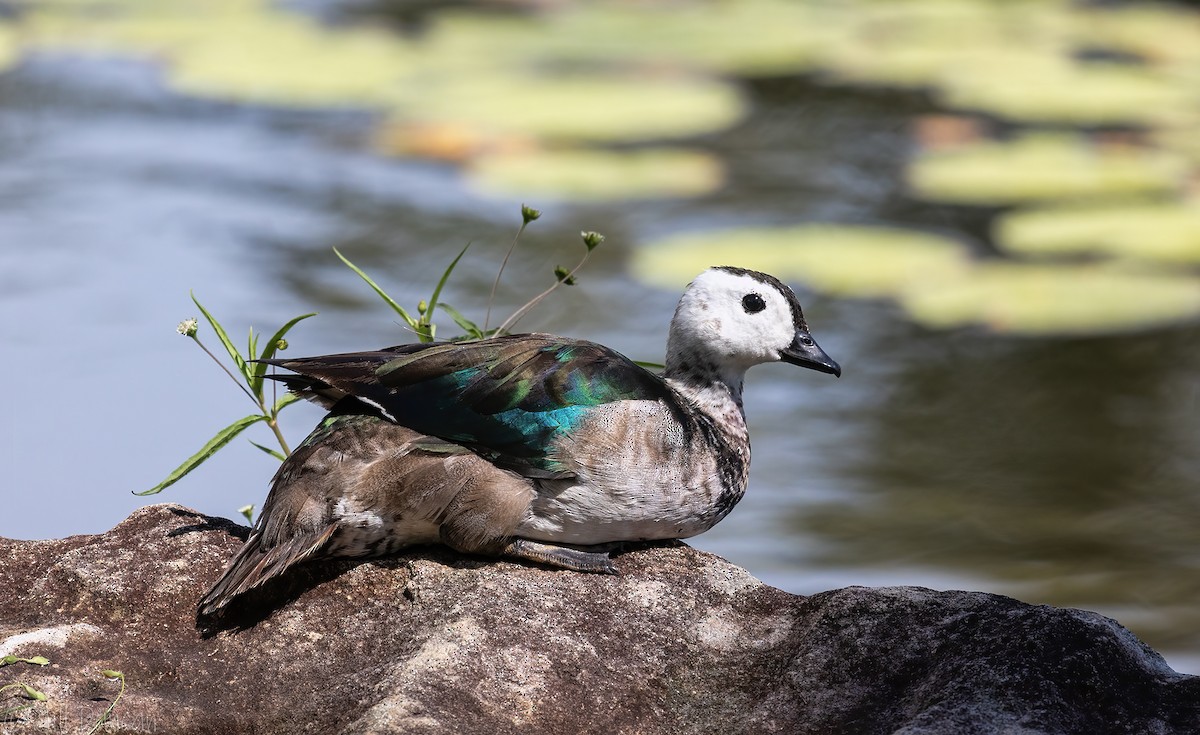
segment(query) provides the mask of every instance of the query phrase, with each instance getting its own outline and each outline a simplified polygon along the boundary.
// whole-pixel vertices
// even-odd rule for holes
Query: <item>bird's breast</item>
[[[557,438],[552,454],[575,474],[571,479],[537,481],[538,491],[525,522],[518,529],[518,534],[531,539],[580,544],[596,544],[616,541],[684,538],[704,532],[726,515],[742,496],[748,475],[749,447],[743,422],[731,427],[717,425],[705,415],[683,413],[661,401],[619,401],[593,409],[575,430]]]

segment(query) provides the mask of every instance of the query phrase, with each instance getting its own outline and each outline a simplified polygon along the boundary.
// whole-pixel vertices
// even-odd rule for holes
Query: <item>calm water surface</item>
[[[0,80],[0,377],[7,388],[0,451],[6,469],[0,535],[32,539],[104,531],[146,501],[129,493],[150,486],[227,423],[252,407],[174,326],[194,314],[189,288],[239,336],[251,325],[268,331],[303,310],[322,312],[291,334],[292,352],[314,354],[408,342],[406,333],[330,251],[336,245],[404,300],[415,302],[464,242],[475,243],[446,298],[464,310],[479,310],[516,221],[518,200],[482,199],[467,189],[453,168],[375,159],[353,144],[370,122],[364,115],[255,111],[178,99],[162,91],[152,69],[137,64],[46,57]],[[1200,515],[1200,329],[1192,327],[1108,338],[1039,340],[918,330],[887,305],[801,293],[816,335],[846,370],[841,380],[780,365],[757,368],[748,379],[746,398],[755,451],[750,493],[728,520],[692,543],[727,557],[770,583],[801,594],[852,584],[912,584],[1003,592],[1033,602],[1084,607],[1118,617],[1183,670],[1200,671],[1200,560],[1195,531]],[[956,235],[986,252],[986,219],[978,213],[916,205],[905,198],[897,175],[909,151],[907,124],[919,101],[820,92],[806,85],[775,83],[752,90],[756,114],[735,130],[702,142],[725,156],[732,178],[723,192],[703,200],[588,208],[538,201],[547,215],[533,226],[505,280],[497,310],[502,317],[545,283],[554,264],[575,262],[580,229],[599,229],[608,236],[577,289],[533,313],[522,326],[596,339],[638,358],[660,360],[676,294],[643,288],[626,273],[627,257],[641,243],[666,232],[722,225],[816,220],[912,224]],[[224,516],[264,498],[275,462],[240,440],[197,473],[158,497]],[[296,442],[321,415],[307,406],[285,413],[285,431]]]

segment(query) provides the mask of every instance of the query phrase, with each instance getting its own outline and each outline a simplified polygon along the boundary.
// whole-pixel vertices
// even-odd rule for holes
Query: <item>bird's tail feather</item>
[[[311,556],[326,544],[337,528],[332,524],[319,531],[300,535],[269,549],[262,549],[260,535],[254,534],[236,554],[222,576],[198,603],[197,614],[200,619],[216,616],[236,598],[283,574],[292,567]]]

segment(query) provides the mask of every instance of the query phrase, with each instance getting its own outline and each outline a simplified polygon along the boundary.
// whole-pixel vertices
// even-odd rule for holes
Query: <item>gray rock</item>
[[[21,680],[45,692],[50,700],[19,713],[0,732],[86,732],[117,694],[118,685],[97,673],[103,668],[124,671],[128,688],[102,732],[143,733],[623,733],[1138,733],[1200,733],[1200,678],[1178,674],[1119,624],[1094,613],[1029,605],[997,595],[908,588],[849,588],[801,598],[762,584],[738,567],[679,543],[642,548],[617,557],[618,577],[581,574],[468,558],[434,548],[379,562],[315,566],[244,610],[234,627],[205,636],[195,627],[194,604],[244,538],[246,528],[174,505],[144,507],[106,534],[47,541],[0,541],[0,655],[47,656],[51,666],[14,665],[0,669],[0,683]],[[6,692],[4,706],[20,703]]]

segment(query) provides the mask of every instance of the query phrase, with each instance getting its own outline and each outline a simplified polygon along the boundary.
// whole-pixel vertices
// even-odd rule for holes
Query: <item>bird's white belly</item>
[[[717,500],[724,494],[718,456],[711,447],[687,439],[682,427],[667,408],[657,401],[623,401],[596,408],[574,435],[562,439],[557,454],[576,476],[572,480],[536,481],[537,492],[525,520],[517,527],[517,535],[529,539],[587,545],[620,541],[686,538],[706,531],[729,510]]]
[[[702,491],[682,492],[676,487],[670,491],[646,492],[646,488],[631,488],[626,492],[601,491],[584,484],[560,482],[543,484],[543,490],[534,501],[526,518],[518,527],[516,535],[527,539],[585,545],[624,541],[684,538],[704,532],[714,524],[708,494]]]

